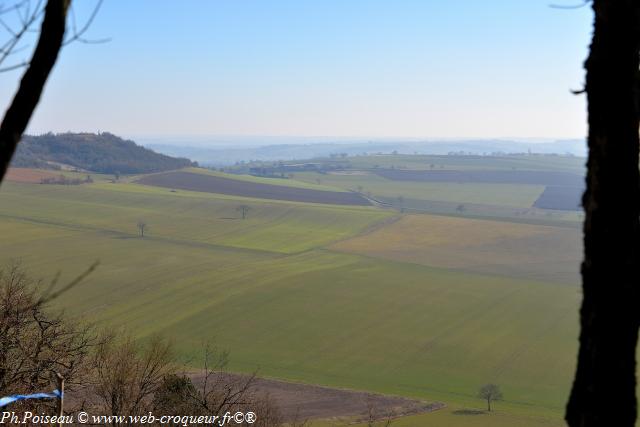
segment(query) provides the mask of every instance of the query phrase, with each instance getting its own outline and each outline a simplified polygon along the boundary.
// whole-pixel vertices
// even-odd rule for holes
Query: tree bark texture
[[[604,426],[633,427],[637,416],[636,381],[636,350],[640,310],[638,287],[640,283],[640,221],[639,124],[639,91],[640,0],[594,0],[592,4],[595,15],[594,32],[589,56],[585,64],[589,130],[588,137],[589,148],[587,186],[583,201],[586,216],[584,226],[584,260],[582,265],[583,299],[580,315],[581,330],[577,369],[565,417],[570,427]]]

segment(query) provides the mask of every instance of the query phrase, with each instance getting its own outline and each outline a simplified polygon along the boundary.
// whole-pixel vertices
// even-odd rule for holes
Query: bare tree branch
[[[92,24],[101,7],[103,0],[98,0],[98,2],[93,10],[91,14],[83,26],[80,30],[77,29],[77,25],[75,13],[73,7],[70,8],[70,12],[72,23],[72,33],[70,37],[63,42],[63,47],[73,42],[78,42],[92,44],[96,44],[109,42],[112,38],[92,39],[87,39],[83,37]]]
[[[60,289],[54,292],[53,291],[57,283],[58,277],[59,279],[59,274],[54,278],[49,287],[41,296],[38,300],[36,304],[39,305],[44,305],[53,300],[57,298],[64,293],[68,291],[76,286],[80,283],[94,271],[99,265],[99,261],[95,261],[90,267],[66,285]]]
[[[89,40],[83,36],[95,20],[103,0],[98,0],[91,14],[82,27],[78,28],[70,0],[47,0],[39,0],[34,4],[28,0],[23,0],[6,9],[0,9],[0,17],[14,11],[20,24],[14,27],[1,18],[0,25],[11,37],[0,48],[0,73],[27,67],[16,93],[0,125],[0,183],[4,177],[16,148],[40,99],[45,84],[63,46],[73,42],[92,43],[103,43],[110,39]],[[26,34],[35,31],[34,26],[42,17],[42,22],[36,47],[30,60],[22,60],[10,65],[1,66],[10,56],[25,49],[28,46],[18,46]],[[66,36],[66,21],[70,9],[72,13],[72,33]]]
[[[39,40],[29,65],[22,78],[19,88],[0,125],[0,181],[4,178],[14,152],[40,99],[45,84],[58,56],[63,41],[66,25],[66,15],[71,0],[49,0],[45,9],[45,14],[42,24]]]

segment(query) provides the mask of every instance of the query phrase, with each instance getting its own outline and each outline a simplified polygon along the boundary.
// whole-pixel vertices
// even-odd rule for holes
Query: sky
[[[582,138],[586,133],[585,98],[569,92],[581,88],[585,77],[582,67],[590,40],[592,13],[589,7],[566,9],[552,8],[547,0],[192,0],[105,0],[86,37],[95,39],[110,38],[108,43],[94,44],[74,43],[64,48],[27,132],[106,131],[125,136],[180,136],[237,135],[440,138]],[[20,79],[20,71],[0,73],[0,102],[7,106]],[[77,21],[86,20],[95,4],[95,0],[74,0]],[[580,0],[555,0],[556,4],[573,6]]]

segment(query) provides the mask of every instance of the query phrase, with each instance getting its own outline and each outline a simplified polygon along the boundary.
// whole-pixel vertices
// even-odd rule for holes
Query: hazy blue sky
[[[582,137],[585,133],[584,98],[571,95],[569,90],[580,88],[583,81],[582,63],[586,55],[591,31],[591,9],[560,10],[549,7],[549,2],[572,5],[578,0],[199,0],[180,1],[146,0],[106,0],[88,36],[97,38],[112,37],[112,42],[97,45],[73,44],[64,50],[30,127],[30,132],[61,131],[109,131],[124,135],[269,135],[451,137]],[[19,73],[0,73],[0,98],[5,106],[15,90]],[[78,18],[87,16],[93,0],[75,0]]]

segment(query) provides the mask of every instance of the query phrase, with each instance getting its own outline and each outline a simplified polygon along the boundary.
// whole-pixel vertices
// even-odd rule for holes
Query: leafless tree
[[[367,398],[367,412],[366,419],[367,427],[373,427],[377,425],[379,427],[390,427],[393,421],[394,414],[393,411],[381,412],[377,406],[376,407],[375,401],[370,394]]]
[[[137,227],[138,228],[140,235],[140,237],[144,237],[144,234],[146,230],[148,227],[146,222],[142,220],[140,220],[139,222],[138,220]]]
[[[209,413],[214,414],[220,414],[251,402],[253,397],[251,392],[255,381],[255,374],[244,377],[228,374],[224,371],[228,363],[228,352],[219,350],[209,344],[205,344],[203,351],[203,367],[201,372],[202,382],[201,391],[197,397],[198,402],[201,407]]]
[[[96,335],[89,326],[74,325],[60,315],[54,315],[44,310],[44,305],[39,303],[43,297],[37,293],[40,283],[28,277],[20,265],[15,263],[0,270],[0,394],[40,392],[49,388],[56,383],[52,379],[52,373],[59,373],[64,377],[68,389],[72,390],[82,384],[88,378],[90,355],[93,347],[99,343]]]
[[[309,419],[303,418],[300,416],[300,412],[298,407],[292,420],[288,421],[287,424],[290,427],[307,427],[311,424],[310,423]]]
[[[491,412],[491,402],[495,401],[502,400],[503,396],[501,391],[498,385],[492,384],[485,384],[480,388],[478,393],[478,397],[486,400],[487,404],[487,410]]]
[[[256,375],[240,375],[227,373],[226,368],[228,361],[228,352],[206,343],[203,347],[203,364],[201,370],[195,377],[195,385],[186,373],[181,376],[173,375],[165,378],[163,383],[156,393],[154,400],[154,412],[176,415],[216,415],[222,417],[226,412],[234,413],[238,411],[251,411],[258,415],[257,421],[252,425],[258,427],[272,427],[279,426],[282,422],[280,412],[272,398],[267,394],[261,394],[256,391]]]
[[[0,182],[4,178],[14,152],[21,138],[41,97],[46,82],[57,60],[60,51],[63,46],[74,41],[91,42],[83,36],[91,24],[100,6],[101,0],[84,26],[78,27],[73,13],[71,13],[72,22],[71,33],[67,32],[67,18],[70,8],[71,0],[18,0],[9,7],[0,7],[0,26],[8,35],[8,40],[0,45],[0,72],[25,68],[18,89],[5,114],[0,125]],[[7,64],[15,55],[28,46],[20,44],[34,31],[40,33],[31,59]],[[11,22],[7,19],[10,14],[15,14],[15,19]],[[36,29],[39,23],[41,28]]]
[[[170,343],[159,337],[153,337],[144,345],[130,336],[121,336],[102,340],[95,353],[93,367],[94,377],[93,381],[95,393],[103,409],[110,415],[139,415],[151,409],[151,399],[165,377],[175,372],[173,348]]]
[[[236,208],[237,211],[241,212],[241,216],[243,220],[246,219],[248,213],[251,208],[247,205],[241,205]]]

